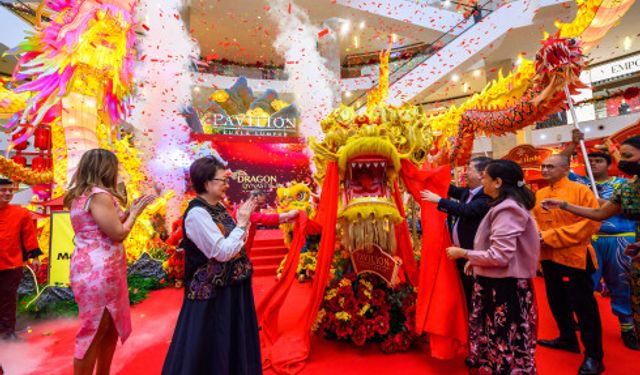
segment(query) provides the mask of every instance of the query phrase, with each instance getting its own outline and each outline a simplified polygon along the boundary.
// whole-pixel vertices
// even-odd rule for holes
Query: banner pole
[[[600,198],[597,189],[597,187],[589,161],[584,139],[580,139],[580,147],[581,149],[586,171],[591,182],[591,187],[593,192],[598,199]],[[576,129],[581,131],[578,121],[574,106],[567,83],[565,81],[564,90],[566,95],[572,118],[573,124]]]

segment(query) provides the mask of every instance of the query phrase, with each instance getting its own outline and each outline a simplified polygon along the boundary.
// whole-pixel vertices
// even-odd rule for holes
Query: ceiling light
[[[398,39],[398,38],[397,34],[393,33],[392,32],[391,37],[392,43],[397,43]]]
[[[350,98],[352,96],[352,92],[350,91],[346,91],[345,93],[345,97],[348,98]]]
[[[466,93],[468,92],[469,88],[469,84],[466,82],[464,82],[463,85],[463,92]]]
[[[586,127],[585,130],[585,132],[590,132],[591,130],[591,128],[590,127]]]
[[[354,36],[354,48],[358,49],[357,48],[359,47],[359,40],[358,36]]]
[[[623,40],[623,48],[626,52],[627,51],[631,49],[632,41],[631,37],[630,36],[626,36]]]
[[[350,26],[350,20],[346,20],[341,23],[340,31],[341,35],[345,35],[349,32],[351,24]]]
[[[516,67],[517,66],[520,66],[522,64],[523,60],[522,56],[519,54],[515,62]]]
[[[359,25],[359,27],[360,29],[364,29],[366,25],[365,21],[361,21]]]
[[[458,74],[454,74],[451,76],[451,80],[454,82],[458,82],[460,79],[460,78]]]
[[[547,135],[545,134],[540,134],[540,139],[544,140],[545,139],[547,138]]]
[[[451,1],[449,0],[445,0],[443,3],[443,7],[448,8],[451,6]]]
[[[473,76],[477,78],[481,76],[482,72],[480,69],[476,69],[473,73]]]

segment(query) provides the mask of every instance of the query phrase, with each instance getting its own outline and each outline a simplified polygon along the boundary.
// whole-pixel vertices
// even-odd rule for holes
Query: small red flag
[[[318,32],[318,39],[320,39],[325,36],[328,35],[329,31],[329,30],[330,29],[326,28],[321,30]]]

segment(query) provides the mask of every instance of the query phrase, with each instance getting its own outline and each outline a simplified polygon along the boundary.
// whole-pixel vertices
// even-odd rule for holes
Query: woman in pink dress
[[[126,238],[139,215],[155,197],[145,196],[133,202],[129,214],[123,213],[120,206],[126,199],[116,189],[118,173],[118,160],[112,152],[102,149],[94,149],[86,152],[81,159],[64,200],[65,206],[70,208],[71,223],[75,232],[75,250],[72,256],[70,268],[70,283],[79,308],[79,319],[81,324],[76,339],[74,358],[74,375],[92,374],[97,362],[97,374],[109,374],[110,366],[117,342],[118,336],[124,343],[131,331],[131,327],[126,269],[126,255],[121,241]]]

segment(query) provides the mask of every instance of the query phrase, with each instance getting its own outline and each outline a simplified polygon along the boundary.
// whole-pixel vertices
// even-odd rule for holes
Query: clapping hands
[[[251,197],[240,206],[236,214],[237,224],[242,227],[247,227],[250,221],[251,214],[256,210],[257,204],[255,197]]]
[[[129,211],[132,216],[137,217],[142,213],[146,207],[154,201],[158,197],[155,195],[143,195],[133,201]]]

